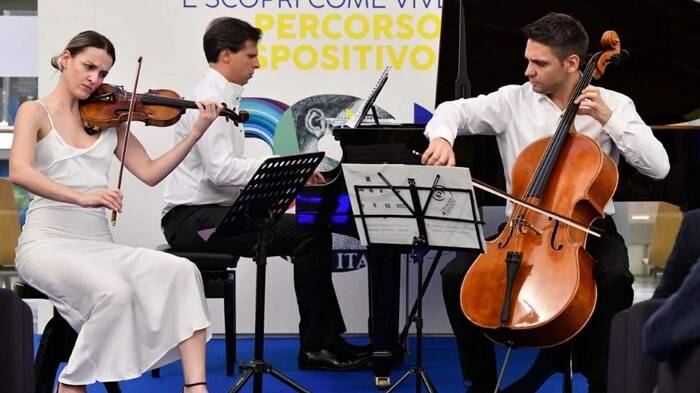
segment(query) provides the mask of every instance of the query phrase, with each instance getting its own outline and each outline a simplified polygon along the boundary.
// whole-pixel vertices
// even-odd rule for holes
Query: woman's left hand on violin
[[[597,87],[588,85],[576,99],[575,102],[579,104],[579,108],[577,112],[578,115],[587,115],[592,117],[598,121],[603,126],[607,123],[612,115],[612,112],[600,95],[600,89]]]
[[[217,118],[224,108],[222,104],[214,101],[198,101],[196,103],[199,110],[199,114],[192,127],[191,133],[200,138],[213,122]]]

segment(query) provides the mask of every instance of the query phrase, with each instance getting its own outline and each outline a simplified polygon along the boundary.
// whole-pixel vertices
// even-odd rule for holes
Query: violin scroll
[[[249,113],[244,110],[240,110],[237,112],[231,109],[230,110],[224,102],[222,104],[224,108],[220,116],[224,116],[227,121],[232,120],[236,126],[239,126],[239,123],[245,123],[249,118]]]
[[[239,110],[238,115],[240,123],[241,122],[246,122],[249,118],[249,114],[247,111],[243,110]]]

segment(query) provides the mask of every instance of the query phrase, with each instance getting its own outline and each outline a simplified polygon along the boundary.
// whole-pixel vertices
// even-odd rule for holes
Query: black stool
[[[236,360],[236,324],[235,278],[237,263],[240,256],[225,253],[191,250],[176,250],[167,245],[160,245],[157,250],[188,259],[198,267],[202,276],[206,298],[224,298],[225,326],[226,370],[227,376],[232,376],[234,372],[234,367]],[[159,377],[159,368],[152,370],[152,376]]]
[[[35,393],[52,393],[55,379],[59,364],[68,360],[75,344],[77,338],[77,334],[59,313],[53,308],[53,316],[44,329],[34,363],[35,375],[36,381],[35,388]],[[47,299],[46,295],[28,285],[19,282],[14,284],[14,291],[21,299]],[[121,390],[117,382],[105,382],[104,385],[108,393],[121,393]]]

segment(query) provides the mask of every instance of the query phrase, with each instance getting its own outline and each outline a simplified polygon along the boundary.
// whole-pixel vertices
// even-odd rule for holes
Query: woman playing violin
[[[504,86],[491,94],[440,104],[425,130],[430,143],[422,158],[424,163],[431,165],[454,165],[455,161],[451,144],[458,133],[495,135],[499,148],[509,192],[511,187],[511,172],[516,158],[531,142],[552,135],[582,75],[580,70],[588,45],[588,36],[580,23],[569,15],[551,13],[523,28],[528,39],[525,50],[527,84]],[[574,364],[588,378],[590,392],[606,392],[609,326],[613,315],[631,305],[633,298],[632,281],[624,239],[617,232],[611,216],[615,211],[611,200],[605,207],[605,216],[593,225],[606,231],[602,238],[589,237],[585,247],[595,261],[593,273],[598,288],[598,301],[591,318],[573,341]],[[580,105],[574,123],[577,133],[592,137],[616,163],[621,155],[642,173],[656,179],[664,178],[669,171],[669,159],[663,147],[637,113],[632,101],[624,95],[604,88],[587,86],[574,101]],[[452,327],[456,335],[464,379],[471,381],[470,392],[492,392],[496,383],[495,359],[492,345],[462,313],[459,294],[465,274],[478,255],[474,254],[452,261],[442,272],[444,299]],[[505,214],[510,215],[513,210],[509,204]],[[524,385],[517,383],[506,392]]]
[[[185,381],[184,392],[207,392],[205,374],[205,343],[211,336],[201,277],[195,266],[187,260],[152,250],[118,245],[113,241],[104,209],[122,211],[123,193],[108,186],[108,171],[114,154],[135,176],[148,185],[156,185],[182,160],[222,110],[221,105],[210,102],[198,103],[199,115],[187,137],[169,151],[156,159],[151,159],[137,139],[131,134],[125,158],[120,156],[126,127],[108,128],[91,136],[85,132],[79,111],[79,101],[87,98],[105,79],[115,60],[114,46],[106,37],[93,31],[84,31],[73,37],[61,54],[52,59],[52,65],[62,73],[53,92],[40,100],[23,103],[18,112],[10,158],[10,180],[33,194],[17,250],[16,266],[22,280],[47,295],[58,311],[79,334],[67,365],[60,374],[58,393],[85,392],[85,385],[100,381],[115,381],[139,377],[145,371],[181,358]]]

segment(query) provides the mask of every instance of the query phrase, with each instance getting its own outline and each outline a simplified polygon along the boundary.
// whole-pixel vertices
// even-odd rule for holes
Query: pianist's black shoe
[[[335,344],[332,347],[340,352],[344,352],[360,357],[372,357],[373,346],[371,344],[361,345],[355,345],[348,342],[343,338],[339,337]]]
[[[334,371],[343,371],[360,369],[368,366],[370,361],[370,356],[360,356],[354,355],[348,352],[331,349],[322,349],[318,350],[300,350],[298,357],[298,364],[300,369],[314,369]]]

